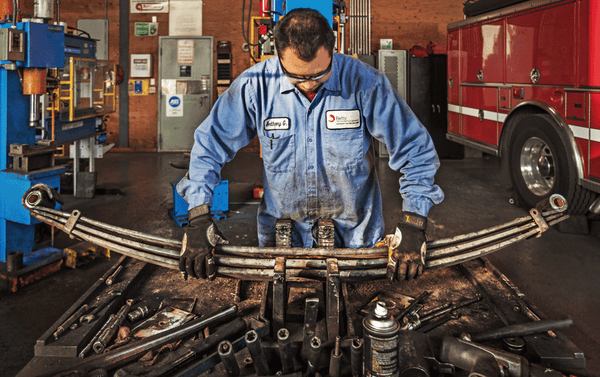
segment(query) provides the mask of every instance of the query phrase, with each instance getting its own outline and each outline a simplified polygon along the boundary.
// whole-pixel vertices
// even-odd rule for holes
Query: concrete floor
[[[589,374],[594,375],[600,371],[600,278],[600,240],[591,236],[566,234],[551,229],[540,238],[525,241],[489,256],[489,260],[503,273],[549,318],[557,319],[571,317],[575,326],[563,331],[586,355]],[[67,195],[64,210],[80,209],[84,216],[111,224],[171,238],[181,238],[184,232],[167,213],[172,207],[172,192],[170,184],[183,175],[184,171],[172,168],[168,162],[180,160],[182,154],[132,153],[109,153],[97,163],[99,189],[121,190],[125,195],[104,194],[88,201]],[[12,294],[0,291],[0,376],[13,376],[32,358],[35,341],[118,259],[101,257],[76,270],[66,269]],[[445,190],[446,200],[430,211],[428,234],[429,239],[437,239],[479,230],[507,222],[526,215],[526,210],[509,204],[510,191],[499,180],[499,160],[491,156],[458,160],[444,160],[435,181]],[[262,179],[262,165],[256,153],[241,153],[223,170],[223,178],[229,180],[230,196],[230,210],[226,218],[217,224],[231,242],[240,245],[253,245],[257,244],[255,217],[256,200],[251,197],[254,183]],[[377,163],[385,204],[384,215],[387,226],[390,230],[400,217],[401,201],[398,191],[399,174],[390,170],[385,159],[377,159]],[[70,241],[63,235],[57,235],[56,246]]]

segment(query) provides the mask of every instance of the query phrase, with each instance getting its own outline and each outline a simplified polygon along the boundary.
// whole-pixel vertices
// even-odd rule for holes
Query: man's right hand
[[[179,269],[183,272],[185,277],[190,276],[204,279],[214,274],[214,266],[209,262],[214,245],[211,244],[210,239],[215,240],[214,233],[218,231],[212,220],[209,207],[206,204],[189,210],[188,217],[189,225],[185,228],[185,233],[182,244],[182,252],[179,262]]]

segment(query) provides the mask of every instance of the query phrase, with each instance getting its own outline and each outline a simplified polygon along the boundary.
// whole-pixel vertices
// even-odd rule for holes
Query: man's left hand
[[[388,262],[387,271],[387,277],[390,281],[399,280],[410,280],[419,276],[423,273],[424,263],[424,257],[426,249],[426,236],[425,231],[427,223],[427,218],[408,212],[404,212],[402,221],[397,226],[389,247],[392,249]]]

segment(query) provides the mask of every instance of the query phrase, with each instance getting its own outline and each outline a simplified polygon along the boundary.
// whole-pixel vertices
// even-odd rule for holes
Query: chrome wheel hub
[[[541,139],[536,137],[532,137],[525,142],[522,148],[520,156],[520,167],[522,176],[525,184],[531,192],[538,196],[543,196],[549,194],[554,185],[555,177],[555,169],[554,158],[550,149],[546,143]]]

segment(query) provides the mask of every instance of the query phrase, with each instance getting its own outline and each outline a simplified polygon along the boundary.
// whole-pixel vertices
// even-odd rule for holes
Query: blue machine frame
[[[328,21],[331,27],[333,28],[333,22],[332,18],[333,14],[333,1],[311,0],[285,0],[285,13],[286,13],[293,9],[300,8],[308,8],[316,10],[320,12]]]
[[[58,190],[60,189],[60,174],[66,170],[58,166],[27,173],[12,171],[12,158],[8,154],[11,144],[15,143],[32,145],[36,144],[36,129],[29,126],[29,112],[30,104],[29,97],[23,94],[23,88],[17,70],[7,69],[4,65],[13,64],[18,68],[60,68],[64,66],[64,28],[60,26],[26,22],[15,24],[17,30],[23,31],[25,53],[23,61],[0,61],[0,186],[4,189],[0,199],[0,261],[5,261],[8,253],[19,249],[25,254],[33,251],[35,239],[35,224],[40,222],[31,217],[21,204],[21,198],[28,189],[37,183],[44,183]],[[9,23],[0,23],[0,29],[7,29],[13,26]]]
[[[317,10],[327,18],[332,28],[333,26],[332,16],[333,14],[333,5],[338,2],[330,1],[330,2],[319,0],[272,0],[271,4],[272,8],[276,13],[272,13],[272,19],[275,23],[279,21],[280,15],[284,15],[292,9],[301,8],[308,8]]]

